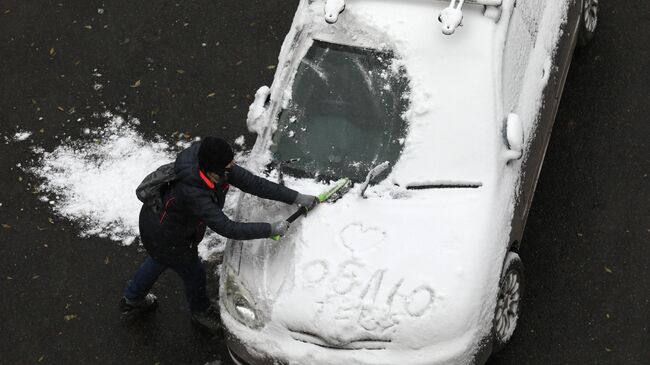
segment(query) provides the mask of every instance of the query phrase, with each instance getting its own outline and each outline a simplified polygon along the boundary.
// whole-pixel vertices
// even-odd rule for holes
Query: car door
[[[531,138],[527,157],[522,166],[520,190],[520,195],[513,219],[513,230],[511,234],[511,242],[520,242],[523,232],[541,168],[559,104],[567,74],[575,47],[582,4],[582,0],[570,0],[567,9],[567,20],[563,25],[553,60],[550,64],[540,70],[536,70],[542,78],[546,77],[545,73],[550,73],[546,86],[543,91],[542,102],[533,127],[530,131]],[[537,27],[534,34],[546,34],[557,31],[553,29],[544,29],[553,23],[543,20],[544,12],[532,6],[523,7],[517,4],[524,17],[528,17],[530,24]],[[546,42],[536,42],[536,47],[550,47]],[[530,5],[528,1],[519,3]],[[537,0],[531,2],[546,3]],[[524,84],[522,88],[529,86]]]

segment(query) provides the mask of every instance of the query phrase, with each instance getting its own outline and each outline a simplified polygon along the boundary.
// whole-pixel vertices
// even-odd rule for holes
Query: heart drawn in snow
[[[358,251],[362,251],[376,246],[384,242],[386,233],[378,228],[372,227],[366,227],[359,223],[352,223],[341,229],[340,236],[344,245],[353,252]]]

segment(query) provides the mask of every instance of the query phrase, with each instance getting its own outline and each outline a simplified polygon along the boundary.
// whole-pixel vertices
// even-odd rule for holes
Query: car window
[[[398,160],[408,125],[401,117],[408,107],[408,82],[404,70],[396,65],[395,58],[390,52],[340,45],[315,40],[313,45],[299,65],[292,88],[292,98],[287,109],[281,112],[272,150],[277,161],[299,158],[301,160],[283,168],[283,172],[300,177],[312,177],[324,179],[347,177],[357,181],[363,180],[371,167],[384,161],[391,161],[391,166]]]

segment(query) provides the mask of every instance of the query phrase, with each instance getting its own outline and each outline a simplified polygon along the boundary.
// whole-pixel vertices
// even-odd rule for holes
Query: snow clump
[[[244,135],[242,135],[235,139],[234,143],[238,146],[243,147],[245,143],[245,139]]]
[[[20,131],[16,133],[15,134],[13,139],[17,142],[24,141],[29,138],[32,134],[32,132],[26,131]]]

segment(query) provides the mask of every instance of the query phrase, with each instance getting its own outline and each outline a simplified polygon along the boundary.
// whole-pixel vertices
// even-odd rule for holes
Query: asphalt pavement
[[[159,134],[170,140],[180,132],[187,136],[218,134],[230,140],[244,133],[249,147],[254,138],[245,129],[245,117],[256,88],[271,82],[281,43],[292,20],[296,2],[199,0],[188,2],[154,0],[76,1],[3,0],[0,4],[0,272],[0,364],[70,363],[199,364],[215,361],[230,364],[222,338],[211,338],[191,327],[181,281],[172,273],[165,273],[154,289],[162,303],[156,313],[138,321],[122,321],[116,306],[126,281],[146,256],[136,245],[125,247],[97,237],[79,238],[76,224],[56,217],[35,191],[40,181],[22,170],[35,159],[32,146],[52,150],[64,139],[80,137],[83,129],[103,123],[92,114],[108,111],[141,119],[140,132],[149,137]],[[650,360],[650,219],[648,177],[650,166],[648,115],[650,111],[650,3],[637,0],[619,4],[601,2],[600,27],[592,46],[575,54],[520,251],[526,269],[527,287],[522,318],[511,343],[488,364],[647,364]],[[35,132],[24,142],[8,141],[19,129]],[[209,290],[214,294],[217,282],[211,277]]]

